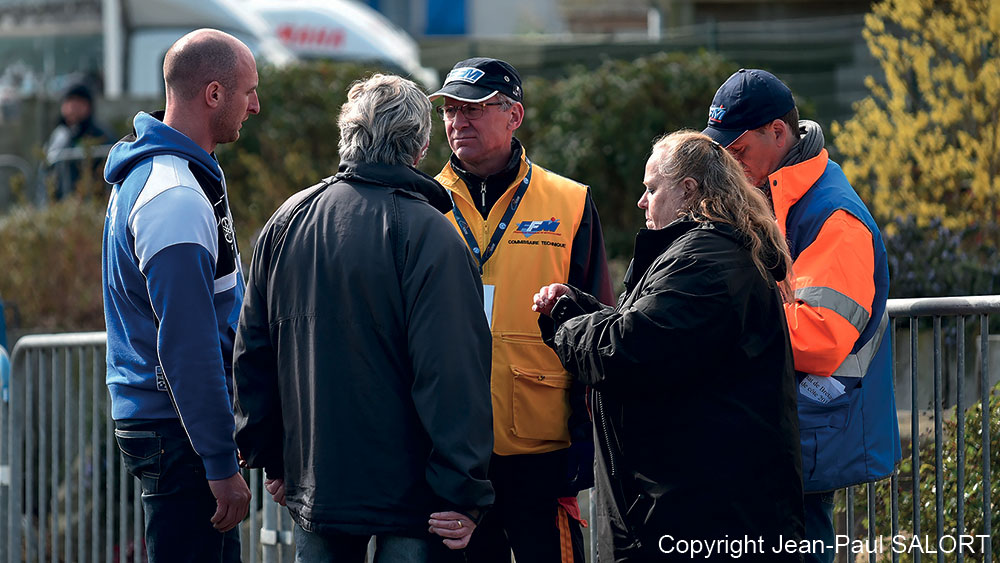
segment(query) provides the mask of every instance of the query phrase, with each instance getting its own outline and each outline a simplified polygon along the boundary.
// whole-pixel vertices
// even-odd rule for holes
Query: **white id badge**
[[[492,319],[495,289],[495,285],[489,284],[483,284],[484,311],[490,328],[492,329]]]
[[[824,404],[828,403],[845,393],[845,386],[833,377],[823,377],[812,375],[807,375],[799,385],[799,389],[802,394],[814,400]]]

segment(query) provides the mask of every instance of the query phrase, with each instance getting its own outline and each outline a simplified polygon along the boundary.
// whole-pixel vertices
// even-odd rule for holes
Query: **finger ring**
[[[458,527],[461,528],[464,526],[462,521],[460,520],[458,520]]]

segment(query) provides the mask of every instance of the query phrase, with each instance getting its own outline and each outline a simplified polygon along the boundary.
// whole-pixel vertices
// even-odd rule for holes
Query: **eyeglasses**
[[[481,118],[487,106],[500,106],[505,105],[501,102],[494,102],[492,103],[472,103],[460,106],[444,105],[435,108],[438,115],[442,117],[445,121],[453,121],[460,110],[467,120],[475,120]]]

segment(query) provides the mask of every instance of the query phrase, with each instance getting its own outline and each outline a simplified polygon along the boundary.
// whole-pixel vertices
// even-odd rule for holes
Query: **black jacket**
[[[255,248],[235,346],[236,442],[250,467],[264,467],[269,477],[284,476],[287,504],[296,522],[312,532],[424,534],[430,512],[454,509],[475,515],[493,503],[493,490],[486,477],[492,445],[490,386],[491,338],[483,310],[481,279],[466,245],[442,213],[452,207],[445,191],[436,181],[411,167],[343,162],[336,177],[291,196],[266,224]]]
[[[561,298],[552,311],[554,323],[543,322],[543,330],[568,371],[595,389],[592,399],[598,448],[597,472],[599,553],[601,561],[690,560],[690,553],[662,554],[659,549],[661,536],[686,539],[764,538],[764,555],[745,554],[738,560],[797,561],[798,557],[773,554],[778,538],[800,540],[803,534],[802,489],[793,364],[781,299],[773,280],[765,280],[756,269],[740,235],[728,225],[679,220],[659,231],[642,230],[637,237],[635,255],[625,280],[626,288],[617,308],[604,307],[585,294]],[[779,269],[771,273],[780,281],[785,273]],[[728,554],[713,560],[732,560]]]

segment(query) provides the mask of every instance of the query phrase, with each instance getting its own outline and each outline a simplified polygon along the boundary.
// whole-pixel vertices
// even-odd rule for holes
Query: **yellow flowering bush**
[[[873,12],[866,16],[865,40],[884,73],[884,81],[868,77],[866,83],[871,95],[855,104],[855,117],[844,123],[834,123],[832,129],[845,172],[892,237],[895,224],[912,216],[922,228],[937,220],[946,228],[958,230],[974,227],[978,232],[973,243],[999,247],[996,224],[1000,210],[1000,55],[1000,4],[991,0],[883,0],[873,5]]]

